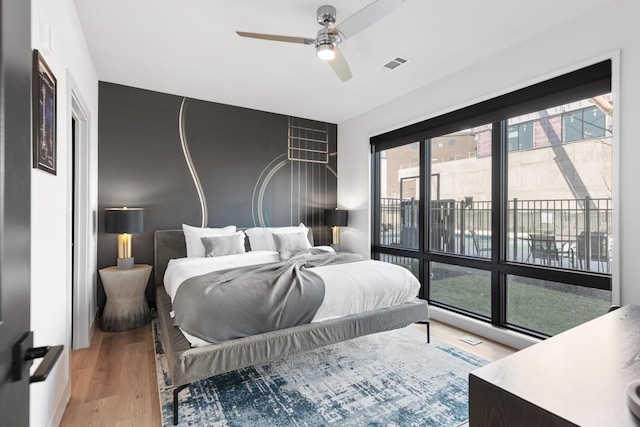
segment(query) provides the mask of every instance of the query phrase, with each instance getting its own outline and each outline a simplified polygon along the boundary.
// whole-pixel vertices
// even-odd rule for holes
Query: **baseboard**
[[[91,343],[91,340],[95,331],[95,330],[97,323],[98,318],[97,316],[98,310],[97,306],[89,328],[89,343]]]
[[[69,380],[66,385],[64,390],[61,394],[60,398],[56,406],[56,409],[49,423],[48,422],[48,427],[58,427],[61,423],[64,413],[69,402],[71,397],[71,381]]]
[[[436,307],[430,306],[429,308],[430,318],[450,325],[477,335],[519,350],[540,342],[541,340],[535,338],[524,334],[497,327],[485,322],[470,318],[466,316]]]

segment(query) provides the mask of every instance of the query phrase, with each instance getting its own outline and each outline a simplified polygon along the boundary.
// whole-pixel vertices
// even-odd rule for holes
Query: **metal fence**
[[[584,199],[530,200],[513,199],[508,202],[507,221],[507,259],[511,261],[589,271],[610,272],[612,237],[612,199],[593,199],[588,197]],[[428,215],[430,227],[429,249],[433,251],[487,258],[491,257],[491,201],[473,201],[469,198],[463,201],[447,200],[434,200],[430,202]],[[382,198],[381,203],[380,245],[395,246],[417,250],[419,232],[418,199],[398,199]]]

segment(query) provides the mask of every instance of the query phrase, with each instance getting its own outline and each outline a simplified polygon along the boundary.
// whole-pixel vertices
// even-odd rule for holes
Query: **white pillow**
[[[277,233],[272,234],[276,247],[280,255],[280,260],[286,260],[290,259],[292,255],[299,252],[307,250],[312,247],[307,237],[307,230],[304,231]]]
[[[187,257],[205,257],[205,247],[200,239],[203,237],[209,237],[230,235],[236,232],[236,226],[227,226],[223,228],[207,228],[195,227],[184,224],[181,225],[185,236],[186,247],[187,253]]]
[[[307,228],[302,222],[299,226],[279,227],[256,227],[245,230],[245,233],[249,239],[250,245],[252,251],[277,251],[277,249],[273,237],[273,233],[294,233],[302,231],[308,232]]]
[[[245,243],[244,245],[245,234],[240,231],[230,235],[201,237],[201,241],[205,249],[205,257],[211,257],[224,256],[228,255],[241,254],[245,253]]]

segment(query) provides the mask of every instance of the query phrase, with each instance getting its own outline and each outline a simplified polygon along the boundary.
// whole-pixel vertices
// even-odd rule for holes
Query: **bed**
[[[288,328],[230,340],[216,344],[194,347],[178,327],[174,326],[171,298],[165,289],[164,282],[165,272],[170,260],[186,257],[185,237],[182,230],[159,230],[154,233],[154,258],[156,295],[159,329],[167,360],[168,369],[174,386],[173,395],[173,417],[174,425],[178,424],[178,393],[193,382],[231,371],[266,362],[287,355],[370,334],[404,327],[416,322],[427,323],[427,342],[429,339],[428,316],[428,307],[426,301],[415,299],[398,305],[385,307],[362,313],[305,324]]]

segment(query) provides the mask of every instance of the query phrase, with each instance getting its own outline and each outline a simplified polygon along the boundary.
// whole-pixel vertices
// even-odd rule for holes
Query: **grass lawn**
[[[559,333],[606,313],[611,304],[611,292],[582,288],[571,285],[529,279],[509,277],[507,293],[507,322],[516,325],[551,335]],[[488,275],[466,271],[462,274],[449,274],[442,278],[434,277],[431,283],[431,299],[479,314],[490,317],[490,279]]]

